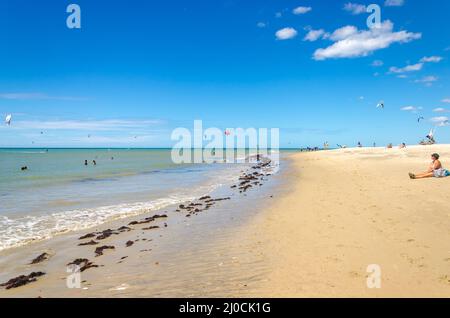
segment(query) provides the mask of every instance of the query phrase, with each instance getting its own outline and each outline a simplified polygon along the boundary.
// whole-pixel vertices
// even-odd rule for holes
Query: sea
[[[0,251],[53,237],[58,234],[86,229],[111,221],[157,210],[210,194],[218,189],[234,184],[242,172],[253,164],[245,159],[255,155],[249,150],[244,158],[239,158],[233,163],[227,163],[219,159],[212,163],[176,164],[172,161],[171,149],[30,149],[10,149],[2,148],[0,152]]]

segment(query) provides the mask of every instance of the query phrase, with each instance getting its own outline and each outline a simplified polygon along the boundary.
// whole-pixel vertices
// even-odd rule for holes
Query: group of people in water
[[[97,165],[96,160],[92,160],[92,163],[94,166]],[[84,165],[87,166],[88,164],[88,160],[85,160]]]
[[[95,159],[93,161],[92,159],[92,163],[95,167],[97,164],[97,163]],[[85,166],[88,166],[89,165],[88,160],[85,160],[84,163]],[[114,160],[114,157],[109,158],[112,160]]]

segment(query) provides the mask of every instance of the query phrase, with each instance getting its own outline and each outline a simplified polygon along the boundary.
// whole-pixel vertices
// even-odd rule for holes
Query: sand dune
[[[440,152],[443,165],[450,168],[450,145],[416,146],[405,149],[361,148],[297,154],[292,156],[291,179],[289,193],[280,199],[267,211],[260,216],[258,228],[270,243],[267,252],[275,264],[267,283],[261,286],[261,296],[304,297],[308,296],[395,297],[437,296],[450,297],[450,178],[419,180],[409,180],[408,171],[419,172],[426,169],[430,161],[430,153]],[[368,288],[366,282],[368,264],[378,264],[381,270],[381,288]]]

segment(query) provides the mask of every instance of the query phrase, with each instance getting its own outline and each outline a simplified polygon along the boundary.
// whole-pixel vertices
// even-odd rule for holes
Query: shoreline
[[[251,190],[237,200],[221,201],[207,213],[201,213],[192,218],[174,217],[158,220],[154,225],[168,224],[168,231],[139,231],[139,241],[127,248],[122,248],[135,232],[128,232],[109,238],[108,245],[122,246],[120,252],[107,250],[98,258],[93,256],[93,248],[87,248],[86,253],[79,255],[105,267],[89,269],[83,272],[83,288],[72,290],[62,287],[67,276],[65,269],[66,262],[52,257],[59,267],[58,272],[49,279],[39,278],[37,282],[6,292],[0,289],[0,297],[115,297],[277,297],[450,297],[450,202],[447,196],[450,189],[450,178],[421,180],[409,180],[408,172],[426,168],[431,152],[440,152],[445,168],[450,166],[450,145],[430,146],[411,146],[406,149],[356,148],[290,154],[282,160],[286,164],[280,172],[270,177],[267,188]],[[368,265],[377,264],[381,269],[381,289],[367,287]],[[71,255],[80,249],[72,245],[78,234],[62,250]],[[116,228],[124,225],[122,220],[108,227]],[[147,214],[131,219],[144,220]]]
[[[254,247],[236,253],[228,247],[234,245],[239,246],[243,243],[239,241],[232,242],[234,237],[240,237],[245,234],[243,225],[263,206],[259,202],[254,209],[240,209],[247,202],[257,202],[267,200],[273,188],[272,178],[259,169],[250,171],[260,174],[252,182],[261,182],[264,186],[253,185],[246,192],[240,184],[246,180],[237,180],[234,188],[226,187],[208,196],[179,205],[166,207],[164,209],[106,223],[93,229],[62,234],[51,239],[3,251],[0,266],[0,284],[14,277],[35,272],[47,273],[36,281],[20,287],[7,290],[0,288],[0,297],[112,297],[116,296],[131,297],[197,297],[211,295],[219,296],[227,292],[231,295],[244,291],[251,282],[259,281],[266,265],[257,257],[249,257],[248,253],[256,253]],[[88,265],[86,270],[81,272],[81,288],[73,289],[66,288],[67,264],[77,260],[80,267]],[[38,264],[30,265],[31,260],[43,253],[49,258]],[[245,264],[252,264],[252,270],[246,270],[243,279],[239,269]],[[191,286],[193,278],[203,281],[196,289]],[[223,276],[235,277],[234,282],[223,282]],[[216,271],[208,275],[202,274],[212,268]],[[103,254],[96,256],[94,252],[98,247]],[[87,234],[92,234],[82,240],[78,239]],[[184,209],[190,205],[194,205],[192,209]],[[90,245],[93,239],[98,244]],[[107,236],[100,240],[98,236]],[[184,277],[183,272],[190,275]],[[247,284],[239,284],[244,280]],[[245,172],[241,178],[249,173]],[[87,245],[77,246],[81,243]]]

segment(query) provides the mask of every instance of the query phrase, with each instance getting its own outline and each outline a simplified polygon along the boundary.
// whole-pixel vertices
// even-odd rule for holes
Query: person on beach
[[[406,144],[404,143],[403,143],[399,145],[399,149],[403,149],[406,148]]]
[[[431,155],[431,157],[432,161],[427,172],[422,173],[418,174],[409,173],[410,178],[413,179],[420,179],[433,177],[440,178],[450,176],[450,172],[442,167],[442,165],[439,159],[440,158],[439,154],[435,153]]]
[[[87,166],[88,165],[88,161],[86,160],[85,159],[84,165]]]
[[[95,167],[96,163],[96,160],[93,160],[93,164]]]

